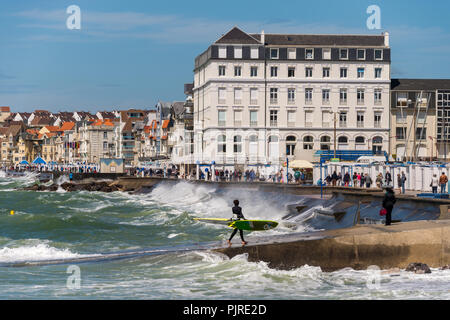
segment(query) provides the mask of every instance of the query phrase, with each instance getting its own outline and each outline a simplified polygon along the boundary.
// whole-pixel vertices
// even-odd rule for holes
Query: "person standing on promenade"
[[[391,225],[393,208],[396,201],[395,195],[391,185],[387,185],[384,187],[386,191],[382,204],[383,208],[387,210],[386,217],[386,221],[385,226]]]
[[[366,188],[370,189],[372,182],[373,182],[370,176],[366,173],[364,179],[366,186]]]
[[[331,177],[332,185],[334,188],[336,185],[336,181],[338,180],[338,176],[336,172],[337,171],[334,171]]]
[[[346,172],[343,179],[344,181],[344,183],[345,187],[349,187],[350,179],[350,174],[347,172]]]
[[[376,180],[376,184],[378,188],[381,188],[382,186],[382,179],[383,181],[382,173],[379,173],[377,176]]]
[[[401,182],[402,194],[405,194],[405,189],[406,181],[407,179],[405,174],[403,170],[402,172],[401,178]]]
[[[353,183],[353,187],[357,187],[357,180],[358,182],[357,174],[358,173],[354,172],[352,177]]]
[[[430,185],[432,188],[432,193],[434,194],[438,193],[437,192],[439,181],[439,179],[438,179],[436,174],[433,174],[433,175]]]
[[[401,176],[399,172],[397,175],[397,183],[399,191],[400,194],[401,191],[401,187],[402,185],[401,180]]]
[[[445,173],[446,172],[442,172],[442,176],[441,174],[439,181],[441,188],[441,193],[445,193],[446,187],[447,182],[448,184],[448,178]]]
[[[390,185],[392,181],[392,177],[390,172],[388,170],[385,175],[385,183],[388,185]]]

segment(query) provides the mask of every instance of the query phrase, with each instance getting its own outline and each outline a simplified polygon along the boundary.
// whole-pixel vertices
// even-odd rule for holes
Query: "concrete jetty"
[[[416,262],[425,263],[435,268],[450,264],[450,220],[434,220],[432,221],[419,221],[394,224],[390,226],[378,225],[358,225],[351,228],[314,232],[303,234],[290,235],[274,239],[270,242],[264,242],[243,246],[236,246],[214,250],[226,255],[231,258],[237,255],[246,253],[250,262],[264,261],[268,263],[269,267],[287,270],[307,265],[321,267],[322,271],[329,272],[348,267],[358,270],[365,269],[374,264],[382,269],[397,268],[406,268],[409,263]]]

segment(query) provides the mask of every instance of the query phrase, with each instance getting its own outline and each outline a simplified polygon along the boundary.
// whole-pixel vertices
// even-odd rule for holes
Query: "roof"
[[[59,129],[59,131],[73,130],[72,129],[74,128],[75,124],[75,122],[64,122]]]
[[[9,127],[8,128],[7,135],[11,135],[12,134],[13,136],[17,136],[21,131],[22,130],[22,126],[20,125],[13,125]]]
[[[7,135],[7,133],[9,129],[8,127],[0,127],[0,135]]]
[[[170,120],[163,120],[162,127],[163,129],[168,128],[168,127]]]
[[[60,128],[57,126],[45,126],[46,129],[51,132],[56,132],[60,131]]]
[[[362,46],[381,47],[385,47],[385,35],[335,35],[331,34],[327,35],[303,34],[265,34],[265,45],[288,45],[311,46],[333,46],[356,47]],[[261,34],[251,34],[251,36],[259,40],[261,39]]]
[[[180,115],[184,112],[185,108],[184,106],[185,104],[186,103],[177,101],[172,104],[172,108],[175,115],[176,116]]]
[[[46,126],[50,126],[53,121],[53,119],[49,117],[34,116],[36,117],[32,120],[31,125],[36,126],[41,126],[39,125]]]
[[[450,79],[391,79],[391,90],[395,90],[399,91],[403,90],[405,91],[420,90],[427,90],[434,91],[440,89],[446,89],[450,90]]]
[[[236,26],[231,29],[231,30],[216,41],[215,43],[220,44],[261,44],[260,41],[253,37],[253,36],[246,33],[237,27]]]

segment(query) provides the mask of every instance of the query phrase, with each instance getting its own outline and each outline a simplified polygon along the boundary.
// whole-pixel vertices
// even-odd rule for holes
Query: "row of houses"
[[[37,110],[31,113],[19,112],[11,112],[10,107],[0,107],[0,160],[3,165],[18,165],[32,162],[35,158],[39,156],[48,163],[61,164],[99,164],[101,159],[123,159],[126,166],[138,167],[152,165],[156,161],[168,163],[173,150],[177,150],[177,155],[183,156],[174,146],[178,140],[173,138],[172,130],[184,135],[186,115],[185,110],[192,110],[192,101],[188,99],[183,102],[165,103],[160,101],[155,107],[148,110],[131,109],[108,112],[98,112],[94,114],[87,112],[66,112],[54,113],[44,110]]]

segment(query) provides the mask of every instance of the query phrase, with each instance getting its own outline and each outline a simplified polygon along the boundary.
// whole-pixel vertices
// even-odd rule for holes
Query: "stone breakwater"
[[[66,182],[61,184],[61,185],[54,183],[50,185],[40,184],[35,184],[29,187],[23,188],[23,190],[36,191],[56,191],[61,188],[67,192],[82,191],[112,192],[117,191],[135,191],[133,190],[124,190],[123,186],[117,184],[113,184],[110,182],[104,181],[99,182],[77,183]]]

